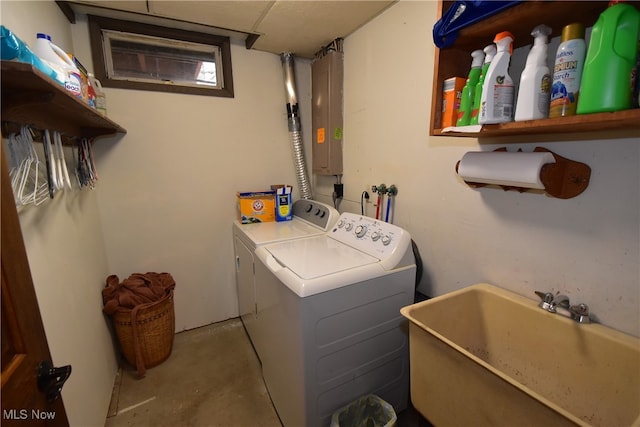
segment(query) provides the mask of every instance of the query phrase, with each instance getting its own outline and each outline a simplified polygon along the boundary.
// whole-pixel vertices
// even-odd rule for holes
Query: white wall
[[[640,337],[640,269],[639,192],[640,140],[637,136],[609,140],[557,141],[540,139],[531,143],[480,143],[474,138],[428,137],[432,89],[434,48],[431,31],[436,19],[436,1],[401,1],[345,40],[344,127],[344,171],[345,199],[340,208],[359,213],[360,194],[375,184],[395,184],[399,188],[394,223],[409,230],[420,249],[425,268],[420,290],[427,295],[436,296],[478,282],[489,282],[535,299],[534,290],[566,293],[573,302],[586,302],[603,324]],[[555,199],[541,194],[508,192],[493,188],[471,189],[455,175],[454,166],[464,153],[471,151],[489,151],[502,146],[530,151],[536,146],[545,147],[565,157],[587,163],[592,169],[590,185],[582,195],[568,200]],[[318,191],[329,201],[333,180],[322,176],[318,181]]]
[[[122,279],[135,272],[170,272],[176,281],[175,300],[177,332],[238,316],[231,223],[236,217],[236,192],[268,189],[270,184],[285,183],[296,185],[287,124],[284,83],[281,62],[278,55],[245,49],[243,42],[232,41],[231,49],[235,98],[224,98],[105,88],[108,115],[127,130],[127,135],[102,139],[94,145],[100,178],[98,196],[110,270]],[[296,76],[301,98],[305,100],[302,122],[310,124],[310,63],[301,59],[296,66]],[[78,57],[91,57],[85,16],[72,28],[77,46]]]
[[[108,407],[117,366],[115,352],[102,308],[101,290],[106,276],[109,272],[96,191],[79,191],[58,193],[54,200],[37,207],[24,208],[20,212],[20,220],[34,284],[53,362],[56,366],[72,364],[72,375],[64,386],[62,394],[70,425],[85,426],[103,426]],[[0,5],[1,21],[28,45],[35,43],[36,31],[51,34],[56,44],[67,50],[73,49],[69,24],[53,1],[39,2],[2,1]],[[72,152],[67,149],[65,154],[69,160]]]

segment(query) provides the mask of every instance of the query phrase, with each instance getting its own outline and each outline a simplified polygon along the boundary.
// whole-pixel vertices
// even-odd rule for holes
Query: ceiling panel
[[[93,5],[106,8],[141,13],[147,13],[147,1],[145,0],[116,1],[112,0],[77,0],[76,3],[80,3],[88,5]]]
[[[246,32],[253,32],[253,27],[270,8],[274,2],[270,1],[181,1],[150,0],[149,5],[149,11],[154,14],[176,19]]]
[[[278,53],[284,50],[293,52],[299,56],[312,58],[315,52],[333,40],[339,37],[345,37],[370,20],[394,2],[391,1],[277,1],[256,28],[256,32],[265,35],[258,39],[254,45],[256,49]]]
[[[124,1],[102,0],[75,0],[58,2],[68,4],[78,13],[89,13],[146,23],[152,23],[157,19],[157,25],[173,26],[188,30],[191,24],[191,31],[202,31],[202,24],[214,34],[230,35],[219,29],[233,30],[243,40],[250,34],[259,35],[258,39],[253,43],[252,48],[277,54],[290,51],[300,57],[313,58],[315,53],[336,38],[348,36],[398,0],[263,0],[187,0],[183,1],[171,0],[136,0]]]

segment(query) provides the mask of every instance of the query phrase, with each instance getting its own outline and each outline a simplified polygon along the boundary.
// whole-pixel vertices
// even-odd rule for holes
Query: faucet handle
[[[549,292],[545,293],[540,291],[535,291],[535,293],[541,300],[539,307],[543,309],[548,310],[551,308],[551,304],[554,298],[553,294]]]
[[[572,319],[580,323],[590,323],[589,309],[588,305],[581,303],[582,304],[573,305],[569,307],[569,311]]]

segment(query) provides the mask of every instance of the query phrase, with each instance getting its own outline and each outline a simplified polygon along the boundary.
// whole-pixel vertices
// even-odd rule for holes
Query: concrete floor
[[[168,360],[158,366],[148,369],[144,379],[138,379],[136,371],[124,362],[115,383],[111,406],[105,427],[139,426],[219,426],[240,427],[249,426],[282,427],[262,379],[260,364],[242,324],[239,319],[231,319],[226,321],[179,333],[175,337],[172,353]],[[411,408],[398,415],[397,427],[427,427],[431,425]]]

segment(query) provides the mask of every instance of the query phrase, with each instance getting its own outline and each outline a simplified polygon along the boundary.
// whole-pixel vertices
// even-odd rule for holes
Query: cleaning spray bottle
[[[542,24],[537,26],[532,30],[531,34],[534,38],[534,43],[532,48],[527,57],[526,64],[521,76],[520,86],[517,101],[515,113],[515,121],[521,121],[548,118],[552,79],[547,62],[548,47],[547,45],[548,37],[551,33],[552,29],[548,26]]]
[[[479,124],[488,124],[510,122],[513,118],[514,86],[513,81],[508,73],[514,37],[510,32],[504,31],[496,35],[494,41],[497,47],[497,53],[495,57],[492,61],[486,75],[482,92],[480,108]]]
[[[478,125],[479,113],[480,101],[481,103],[482,90],[487,72],[489,68],[491,63],[497,52],[495,44],[490,44],[483,49],[485,54],[484,61],[479,79],[475,90],[472,110],[470,120],[470,125]]]
[[[472,111],[476,86],[479,80],[482,69],[483,61],[485,57],[483,50],[474,50],[471,54],[472,60],[471,69],[462,91],[460,104],[456,126],[464,126],[469,125]]]
[[[583,23],[572,23],[563,28],[561,37],[561,41],[556,53],[553,77],[552,91],[550,101],[549,117],[551,118],[575,115],[578,102],[584,62],[586,46],[584,38],[585,31]]]
[[[585,61],[585,66],[577,109],[577,114],[618,111],[631,108],[631,78],[637,55],[637,44],[640,32],[640,11],[633,5],[617,1],[610,1],[607,9],[602,12],[592,29],[590,42]]]

